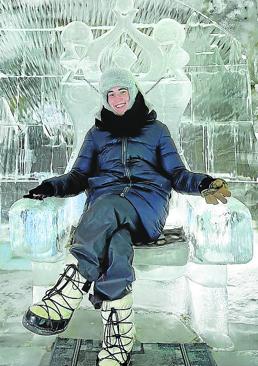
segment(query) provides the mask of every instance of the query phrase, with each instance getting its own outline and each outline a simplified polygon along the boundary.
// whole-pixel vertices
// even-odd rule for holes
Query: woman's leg
[[[74,234],[73,244],[70,250],[71,254],[78,260],[78,269],[82,276],[95,283],[96,292],[104,295],[104,299],[113,299],[117,297],[108,289],[111,285],[113,289],[112,283],[117,280],[117,288],[121,287],[120,281],[131,282],[134,278],[132,267],[130,263],[133,257],[132,239],[130,234],[136,232],[141,226],[138,214],[135,209],[128,200],[117,195],[106,195],[97,199],[93,205],[82,215],[78,226]],[[122,261],[125,265],[125,272],[119,262]],[[118,276],[126,278],[119,280]],[[122,292],[119,290],[118,298]]]
[[[120,227],[129,226],[131,230],[135,230],[138,219],[137,213],[131,204],[126,200],[118,196],[111,195],[101,197],[92,205],[90,209],[84,212],[81,218],[74,237],[75,243],[70,251],[78,260],[78,267],[74,265],[68,265],[61,277],[53,287],[47,291],[41,302],[32,305],[25,314],[23,318],[23,323],[26,328],[38,334],[50,335],[62,332],[67,326],[75,309],[79,306],[84,291],[88,291],[90,286],[90,282],[98,280],[102,274],[105,260],[108,256],[108,247],[112,236]]]
[[[51,335],[63,332],[67,327],[75,309],[79,307],[83,297],[83,293],[89,290],[91,283],[80,275],[75,264],[68,264],[54,286],[47,290],[41,301],[34,304],[28,308],[23,317],[22,322],[25,328],[36,334],[45,335]]]
[[[94,295],[89,298],[96,308],[100,308],[103,299],[108,300],[112,300],[119,299],[131,291],[131,285],[135,278],[135,274],[132,266],[133,256],[134,254],[133,247],[130,231],[125,227],[118,230],[113,234],[108,247],[107,264],[106,269],[94,284]]]
[[[105,298],[106,300],[100,302],[101,306],[101,314],[104,326],[102,348],[98,355],[97,365],[102,366],[109,366],[128,365],[130,358],[135,336],[134,315],[132,307],[133,302],[132,295],[132,282],[136,279],[132,265],[133,257],[133,249],[130,231],[126,228],[122,228],[113,234],[109,245],[108,254],[108,267],[105,273],[95,282],[93,299],[95,300],[94,306],[98,305],[96,300]]]
[[[89,278],[89,274],[95,273],[91,268],[95,268],[98,275],[94,285],[94,295],[89,298],[96,308],[101,308],[101,313],[104,327],[102,349],[98,354],[97,365],[102,366],[116,366],[129,364],[135,335],[134,316],[132,305],[131,283],[136,279],[132,265],[133,257],[133,244],[131,235],[142,228],[138,215],[133,206],[125,199],[118,196],[109,196],[98,201],[92,208],[95,212],[101,212],[97,216],[98,220],[97,224],[92,212],[85,222],[82,218],[78,231],[74,238],[76,244],[72,247],[71,251],[79,261],[80,272]],[[90,235],[84,235],[86,229],[89,225],[91,223]],[[101,203],[100,210],[97,208]],[[87,240],[87,246],[84,245]]]
[[[98,353],[97,362],[97,366],[118,366],[123,365],[125,366],[130,364],[131,354],[135,337],[134,314],[132,306],[133,306],[133,300],[132,293],[129,293],[120,299],[109,301],[103,301],[101,310],[101,314],[104,327],[103,335],[102,350]]]

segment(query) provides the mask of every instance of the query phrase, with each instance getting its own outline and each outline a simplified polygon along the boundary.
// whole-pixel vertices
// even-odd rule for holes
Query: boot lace
[[[126,349],[133,341],[133,336],[129,335],[133,328],[133,322],[127,321],[132,314],[132,308],[125,308],[120,310],[125,311],[129,311],[128,315],[123,318],[119,317],[118,313],[116,309],[112,307],[111,310],[102,310],[102,315],[101,313],[102,318],[106,323],[104,327],[104,337],[103,341],[104,345],[103,349],[109,354],[105,357],[100,360],[111,359],[121,363],[121,359],[117,358],[118,354],[122,359],[122,363],[128,361],[128,357],[130,353]],[[122,333],[121,324],[125,325],[126,324],[128,325],[128,329]],[[103,315],[106,311],[110,313],[107,319]],[[115,353],[114,349],[115,347],[119,349]]]
[[[60,276],[56,283],[51,289],[47,290],[42,300],[43,304],[36,304],[43,308],[47,313],[49,321],[51,320],[50,313],[50,309],[57,313],[60,318],[60,321],[64,319],[60,311],[62,308],[70,311],[73,313],[75,309],[69,304],[69,299],[75,300],[80,298],[84,294],[79,287],[79,284],[83,284],[87,281],[83,282],[76,278],[77,268],[75,264],[69,264],[65,270]],[[72,287],[74,290],[78,289],[80,293],[80,297],[74,297],[63,294],[62,291],[66,286],[68,282],[72,282]],[[60,295],[65,304],[59,303],[56,299],[52,298],[55,295]],[[66,280],[62,286],[58,287],[64,279]],[[72,267],[73,271],[70,275],[68,273]],[[51,302],[51,304],[47,303],[47,300]]]

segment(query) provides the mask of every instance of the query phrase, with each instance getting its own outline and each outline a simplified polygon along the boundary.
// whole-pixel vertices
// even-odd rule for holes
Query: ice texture
[[[227,265],[217,265],[211,264],[213,265],[203,264],[201,265],[191,262],[187,264],[186,274],[185,272],[186,277],[194,282],[204,286],[212,288],[221,287],[227,287]]]
[[[13,256],[29,257],[34,260],[46,261],[49,260],[51,261],[51,257],[58,258],[64,254],[64,249],[62,245],[62,239],[67,238],[67,225],[65,225],[68,214],[67,206],[62,201],[55,198],[51,198],[42,201],[27,199],[22,199],[14,203],[9,212],[10,222],[10,238],[12,253]]]
[[[188,294],[186,278],[182,277],[174,280],[167,278],[169,279],[163,281],[151,280],[141,280],[140,278],[135,282],[133,286],[134,300],[134,304],[135,308],[148,311],[157,311],[176,314],[178,316],[187,314],[189,294]],[[143,289],[149,289],[147,291]]]
[[[191,81],[193,89],[192,98],[187,112],[180,126],[181,144],[186,159],[191,170],[203,171],[205,170],[213,174],[220,174],[231,178],[236,177],[243,179],[246,177],[256,182],[258,176],[257,151],[257,139],[255,135],[254,130],[250,100],[250,91],[247,65],[240,64],[226,67],[218,66],[199,70],[189,67],[189,78]]]
[[[136,280],[133,285],[134,303],[135,308],[140,310],[172,313],[178,316],[186,315],[188,311],[188,299],[189,297],[187,280],[185,276],[186,270],[186,266],[174,266],[136,265],[134,264]]]
[[[191,247],[191,257],[193,262],[207,264],[236,264],[247,263],[252,259],[253,253],[253,239],[252,218],[249,209],[242,203],[233,197],[227,198],[227,204],[207,205],[203,198],[191,196],[178,196],[181,208],[181,214],[184,220],[183,225]]]
[[[72,71],[65,74],[61,82],[60,89],[60,97],[73,123],[74,130],[73,147],[71,156],[65,169],[65,173],[70,170],[77,156],[86,133],[93,125],[96,113],[100,107],[100,98],[97,92],[91,87],[88,84],[85,80],[75,80],[75,73]]]
[[[52,198],[48,198],[42,201],[29,199],[20,199],[13,204],[9,212],[10,237],[12,256],[26,257],[43,262],[48,261],[52,262],[61,258],[66,252],[66,246],[69,238],[71,226],[77,225],[84,208],[86,195],[83,193],[75,197],[69,197],[68,199]]]
[[[1,158],[0,169],[0,177],[7,175],[15,176],[17,162],[18,140],[17,136],[19,131],[18,126],[8,104],[6,98],[2,97],[0,99],[0,154]]]
[[[212,347],[217,348],[233,348],[233,343],[229,336],[228,321],[228,305],[227,282],[227,265],[215,265],[199,264],[188,262],[185,275],[187,279],[188,289],[190,295],[189,300],[189,308],[190,322],[192,327],[203,340]]]
[[[228,323],[227,293],[226,287],[211,287],[203,286],[193,281],[189,280],[190,298],[190,304],[191,324],[193,328],[202,339],[205,342],[212,347],[220,349],[233,349],[233,343],[229,336]]]
[[[68,124],[68,119],[60,107],[55,93],[56,87],[51,78],[40,78],[32,77],[27,85],[22,78],[14,78],[8,83],[8,78],[0,78],[0,92],[6,96],[0,97],[0,151],[1,155],[0,172],[0,176],[1,180],[36,180],[45,176],[50,175],[63,173],[69,159],[73,142],[73,133],[72,126]],[[27,100],[26,113],[20,115],[16,109],[14,112],[9,100],[8,93],[8,88],[20,90],[20,94],[27,93],[31,93],[31,98]],[[52,96],[52,102],[39,103],[32,98],[36,95],[41,95],[43,100],[46,93]],[[33,106],[34,102],[38,106]]]
[[[76,196],[72,197],[69,198],[69,221],[70,225],[77,226],[80,218],[82,214],[84,209],[86,209],[85,205],[86,203],[86,196],[85,192],[82,193]]]
[[[135,248],[135,252],[134,263],[138,265],[148,264],[152,265],[161,266],[182,266],[186,264],[188,260],[189,252],[189,245],[185,242],[174,242],[176,243],[167,244],[166,246],[154,247],[150,248],[146,247],[142,248],[140,246]]]

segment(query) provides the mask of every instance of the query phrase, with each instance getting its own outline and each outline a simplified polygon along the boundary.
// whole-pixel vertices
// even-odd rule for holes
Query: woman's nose
[[[122,101],[123,100],[123,96],[121,95],[116,95],[115,100],[118,101]]]

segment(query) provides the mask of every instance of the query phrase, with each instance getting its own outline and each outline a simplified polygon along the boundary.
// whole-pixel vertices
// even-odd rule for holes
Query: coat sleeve
[[[59,197],[65,197],[77,195],[83,191],[88,188],[88,179],[96,168],[96,150],[95,148],[91,130],[89,130],[86,135],[83,142],[78,155],[71,169],[68,173],[55,177],[50,178],[43,181],[42,183],[50,183],[54,190],[54,196]]]
[[[200,195],[199,187],[201,182],[208,177],[212,180],[214,179],[208,175],[200,173],[195,173],[187,170],[178,152],[174,142],[166,125],[163,125],[163,127],[159,142],[158,149],[158,153],[162,171],[170,179],[172,184],[172,188],[179,193],[195,195]]]

